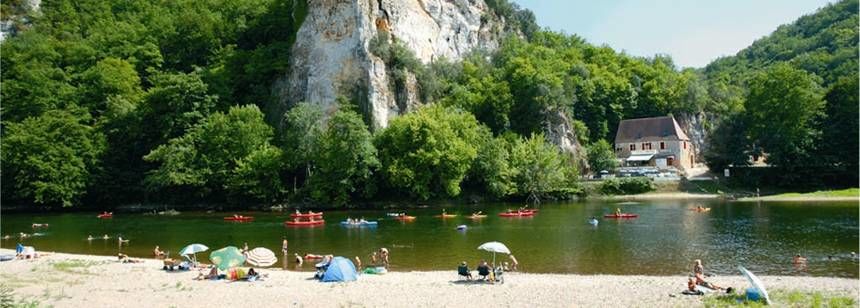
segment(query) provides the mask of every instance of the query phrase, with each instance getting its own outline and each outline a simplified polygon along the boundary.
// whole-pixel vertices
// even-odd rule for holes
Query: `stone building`
[[[695,152],[688,136],[680,127],[677,121],[671,116],[662,116],[660,117],[643,118],[623,120],[619,124],[615,139],[615,149],[616,155],[621,161],[623,166],[653,166],[659,169],[666,169],[674,167],[682,171],[692,168],[695,162]]]

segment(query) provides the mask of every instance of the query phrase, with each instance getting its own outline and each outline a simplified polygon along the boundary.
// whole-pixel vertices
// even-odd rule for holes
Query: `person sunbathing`
[[[689,278],[687,284],[687,289],[681,292],[682,294],[689,295],[704,295],[704,292],[698,289],[697,287],[696,280],[693,278]]]
[[[695,259],[694,262],[694,266],[693,270],[695,279],[697,285],[700,285],[711,289],[720,290],[725,289],[712,283],[708,282],[704,280],[704,270],[701,259]]]
[[[144,262],[142,260],[132,259],[128,257],[128,255],[122,253],[118,253],[118,258],[120,262],[125,263],[140,263]]]
[[[201,271],[198,276],[193,279],[195,280],[207,280],[212,279],[210,280],[215,280],[219,278],[218,272],[218,268],[213,266],[209,272],[209,274],[205,274]]]

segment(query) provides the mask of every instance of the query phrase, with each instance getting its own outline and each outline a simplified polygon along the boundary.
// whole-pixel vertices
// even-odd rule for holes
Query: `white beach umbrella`
[[[493,241],[495,242],[488,242],[483,244],[478,247],[479,250],[490,251],[488,252],[493,252],[493,265],[495,268],[495,254],[498,253],[510,254],[512,252],[505,245],[499,242]]]
[[[262,247],[258,247],[251,250],[246,253],[246,263],[256,266],[266,267],[274,264],[277,262],[277,258],[274,253],[270,250]]]
[[[195,264],[196,262],[196,253],[206,251],[210,248],[202,244],[195,243],[187,246],[181,250],[179,254],[184,256],[185,255],[193,255],[193,260]]]
[[[769,296],[763,284],[759,278],[749,271],[740,265],[738,268],[741,273],[746,277],[753,287],[757,289],[764,299],[766,304],[770,305],[771,303]]]

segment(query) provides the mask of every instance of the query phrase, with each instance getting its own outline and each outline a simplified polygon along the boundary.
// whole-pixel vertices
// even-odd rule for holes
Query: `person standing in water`
[[[287,239],[283,239],[282,245],[283,261],[283,270],[287,270],[288,265],[288,261],[287,255],[288,257],[288,241]]]

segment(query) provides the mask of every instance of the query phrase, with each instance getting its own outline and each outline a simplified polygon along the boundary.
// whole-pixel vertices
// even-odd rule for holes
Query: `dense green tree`
[[[757,74],[749,82],[749,92],[746,99],[746,110],[750,118],[748,129],[753,142],[760,146],[767,154],[767,162],[783,167],[808,164],[808,156],[815,146],[814,142],[820,133],[814,121],[822,115],[824,104],[822,97],[823,92],[815,76],[784,63],[772,66],[766,70]]]
[[[587,147],[587,156],[589,165],[593,173],[596,173],[605,170],[613,173],[618,167],[618,162],[612,145],[604,139],[602,139],[593,143]]]
[[[285,192],[281,174],[284,169],[284,162],[283,151],[272,145],[264,144],[244,157],[236,161],[236,165],[231,176],[228,180],[227,186],[233,194],[246,195],[265,202],[273,203],[283,196]]]
[[[476,157],[480,131],[478,122],[470,113],[435,105],[421,108],[417,111],[392,120],[389,126],[378,135],[376,141],[383,172],[390,185],[422,199],[427,199],[431,197],[458,196],[461,190],[460,185]]]
[[[857,171],[858,155],[860,148],[858,143],[860,128],[858,121],[860,117],[860,100],[858,100],[858,92],[860,92],[860,85],[858,85],[858,76],[855,72],[855,75],[842,77],[830,88],[825,97],[826,102],[825,113],[828,117],[821,122],[822,138],[818,151],[821,157],[826,157],[829,163],[839,164],[850,170]]]
[[[510,157],[511,146],[513,142],[508,140],[515,140],[519,137],[511,133],[507,133],[494,139],[489,132],[485,132],[480,135],[480,146],[478,150],[478,155],[472,165],[471,178],[483,185],[483,188],[493,196],[501,199],[516,194],[517,188],[513,180],[516,170],[511,166]]]
[[[3,68],[0,72],[2,79],[0,95],[3,103],[2,110],[2,117],[4,121],[20,121],[28,117],[36,117],[49,110],[61,109],[74,103],[73,96],[75,90],[70,81],[70,76],[58,65],[62,60],[62,54],[57,49],[58,42],[54,38],[38,32],[26,31],[20,35],[6,39],[2,44],[2,56],[0,60]]]
[[[514,101],[507,83],[489,74],[482,74],[475,65],[468,61],[463,63],[462,74],[458,82],[452,84],[449,95],[441,99],[440,104],[461,108],[470,112],[482,123],[488,126],[496,133],[502,132],[510,127],[509,115]]]
[[[30,117],[18,123],[7,123],[2,142],[2,159],[4,179],[4,194],[10,194],[13,200],[19,200],[38,204],[71,206],[85,193],[91,181],[91,174],[95,172],[99,165],[99,158],[105,147],[104,138],[98,131],[83,123],[87,118],[62,110],[50,110],[37,117]]]
[[[533,202],[537,202],[555,192],[567,188],[572,180],[568,177],[576,173],[569,170],[575,167],[567,162],[559,148],[547,142],[543,135],[537,134],[515,143],[511,149],[511,164],[515,170],[514,181],[517,187],[518,194]]]
[[[316,157],[317,170],[310,179],[311,196],[316,200],[335,205],[343,205],[350,201],[351,197],[358,195],[366,197],[372,196],[375,192],[374,174],[378,169],[380,165],[372,137],[360,115],[348,109],[341,109],[334,113],[328,121],[327,127],[320,137],[318,152],[314,153]]]
[[[106,58],[84,72],[81,80],[79,99],[82,106],[88,108],[95,117],[105,114],[111,117],[121,116],[136,108],[143,95],[139,77],[133,66],[128,62],[114,58]]]
[[[160,144],[167,140],[182,135],[188,130],[215,111],[218,98],[208,93],[208,87],[198,74],[173,73],[175,74],[161,74],[152,77],[153,86],[146,92],[141,112],[142,117],[147,124],[145,133],[154,145]]]
[[[710,133],[707,145],[707,151],[704,152],[704,158],[705,162],[710,169],[718,174],[731,165],[736,166],[744,166],[749,165],[751,157],[761,154],[753,150],[753,144],[749,136],[748,129],[748,120],[744,113],[739,112],[724,117]]]
[[[154,188],[176,186],[192,188],[202,196],[217,195],[227,192],[244,193],[248,183],[266,183],[250,194],[267,199],[272,197],[280,191],[277,185],[275,170],[254,170],[255,167],[266,168],[278,168],[278,150],[272,148],[273,129],[264,122],[262,112],[254,105],[238,107],[231,107],[228,113],[214,113],[183,135],[172,139],[166,144],[159,146],[143,158],[160,165],[148,175],[147,180]]]
[[[321,106],[309,103],[299,103],[284,115],[285,129],[283,140],[283,146],[287,159],[287,163],[290,168],[301,171],[306,177],[310,177],[313,173],[315,164],[314,159],[316,154],[319,150],[320,137],[324,131],[324,112]]]

